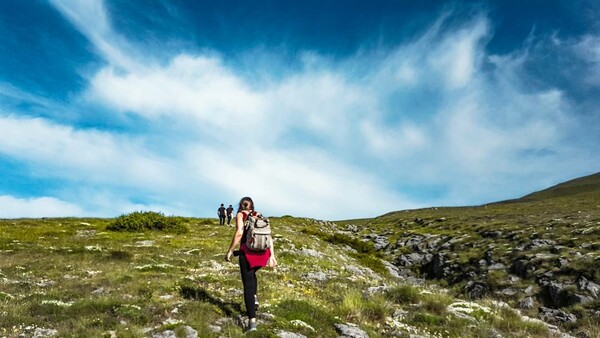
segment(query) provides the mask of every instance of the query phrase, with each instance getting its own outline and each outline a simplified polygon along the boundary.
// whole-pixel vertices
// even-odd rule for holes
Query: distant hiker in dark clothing
[[[224,204],[221,204],[217,211],[218,216],[220,221],[220,225],[224,225],[225,223],[226,214],[226,210],[224,206]]]
[[[246,239],[248,232],[245,226],[245,222],[251,213],[252,217],[263,217],[254,210],[254,203],[250,197],[245,197],[241,199],[236,217],[236,230],[233,236],[231,244],[225,258],[227,262],[231,260],[232,255],[239,255],[239,263],[244,292],[244,301],[249,321],[247,330],[252,331],[256,330],[256,311],[258,307],[257,288],[257,281],[256,272],[263,266],[276,267],[277,263],[272,241],[269,249],[262,251],[252,251],[248,248]],[[234,251],[238,244],[240,244],[239,251]]]
[[[230,222],[233,216],[233,212],[234,208],[233,209],[232,205],[228,205],[230,206],[226,209],[227,215],[227,223],[229,227],[230,223]]]

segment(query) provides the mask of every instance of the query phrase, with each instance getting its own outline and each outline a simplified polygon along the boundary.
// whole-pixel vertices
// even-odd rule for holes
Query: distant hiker
[[[233,211],[234,209],[231,204],[230,204],[228,208],[226,209],[227,215],[227,223],[229,227],[230,223],[230,222],[233,216]]]
[[[224,225],[225,223],[226,214],[226,210],[224,206],[224,204],[221,204],[217,211],[218,216],[220,221],[220,225]]]
[[[236,215],[236,230],[233,236],[231,244],[225,257],[226,261],[231,261],[231,257],[239,255],[239,263],[244,292],[244,301],[249,321],[247,330],[252,331],[256,330],[256,311],[258,307],[257,288],[257,282],[256,271],[265,266],[273,267],[277,266],[268,220],[259,213],[254,210],[254,203],[250,197],[245,197],[240,200],[238,211]],[[256,231],[257,242],[265,244],[267,248],[259,251],[252,242],[255,236],[249,234],[255,232],[252,222],[258,227],[258,224],[266,224],[269,229],[268,241],[265,243],[261,233]],[[239,251],[234,251],[238,244],[240,244]],[[248,242],[253,249],[249,248]]]

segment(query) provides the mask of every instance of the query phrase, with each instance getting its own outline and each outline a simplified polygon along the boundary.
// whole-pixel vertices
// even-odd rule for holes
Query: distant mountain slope
[[[591,192],[600,192],[600,173],[589,175],[562,183],[540,191],[529,194],[519,199],[513,201],[521,202],[536,201],[552,198],[564,197]]]

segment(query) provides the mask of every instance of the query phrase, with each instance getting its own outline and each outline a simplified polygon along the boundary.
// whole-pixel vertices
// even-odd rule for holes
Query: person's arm
[[[243,213],[242,212],[238,212],[236,219],[237,228],[233,236],[231,244],[225,258],[227,262],[228,261],[231,261],[231,257],[233,254],[234,249],[235,249],[240,242],[243,235],[244,229]]]
[[[270,247],[271,255],[267,264],[268,266],[273,268],[277,266],[277,261],[275,255],[274,243],[272,237],[270,239],[271,245]]]

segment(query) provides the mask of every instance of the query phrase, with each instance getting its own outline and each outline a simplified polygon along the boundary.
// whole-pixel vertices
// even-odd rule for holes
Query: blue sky
[[[375,216],[389,211],[434,206],[474,205],[518,197],[562,181],[600,171],[600,5],[589,1],[166,1],[29,1],[0,1],[0,217],[87,216],[111,217],[137,210],[155,210],[175,215],[212,217],[220,203],[234,204],[248,194],[266,214],[338,219]]]

